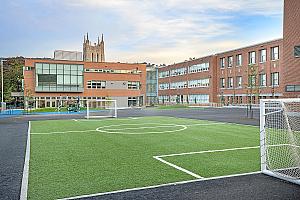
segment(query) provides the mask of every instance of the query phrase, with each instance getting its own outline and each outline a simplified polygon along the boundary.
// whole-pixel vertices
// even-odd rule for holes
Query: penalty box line
[[[223,152],[241,150],[252,149],[256,149],[261,147],[259,146],[253,146],[251,147],[242,147],[226,149],[215,150],[211,150],[195,152],[191,152],[174,154],[161,155],[157,156],[153,156],[153,158],[176,169],[192,176],[198,179],[203,179],[206,177],[203,177],[195,173],[184,168],[167,161],[162,158],[169,157],[179,156],[186,155],[201,154],[208,153]]]
[[[72,133],[79,133],[99,131],[100,130],[96,130],[100,127],[97,128],[92,130],[83,130],[79,131],[75,130],[65,131],[45,132],[37,132],[29,133],[32,135],[46,135],[55,134]],[[171,125],[180,126],[188,127],[195,126],[203,126],[218,125],[227,124],[225,123],[200,123],[198,124],[191,124],[187,125],[179,124],[173,124]],[[138,127],[136,128],[123,128],[120,130],[127,129],[139,129],[154,128],[152,127]],[[145,124],[119,124],[119,126],[126,125],[147,125]],[[164,127],[169,125],[171,124],[161,124],[161,126],[155,126],[158,127]],[[117,125],[115,125],[107,125],[105,126],[102,127],[115,126]],[[150,124],[156,124],[156,123],[147,123]],[[185,130],[186,128],[183,129],[183,130],[179,130],[181,131]],[[110,130],[115,130],[113,129],[107,129]],[[163,131],[160,133],[164,133]]]

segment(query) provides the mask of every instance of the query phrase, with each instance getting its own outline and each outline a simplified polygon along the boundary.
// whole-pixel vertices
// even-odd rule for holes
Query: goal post
[[[86,109],[86,117],[87,119],[96,118],[117,118],[117,104],[116,100],[111,100],[99,99],[97,100],[88,100],[87,102]]]
[[[261,161],[261,171],[266,174],[295,183],[300,185],[300,101],[299,97],[294,99],[266,99],[260,100],[260,139]]]

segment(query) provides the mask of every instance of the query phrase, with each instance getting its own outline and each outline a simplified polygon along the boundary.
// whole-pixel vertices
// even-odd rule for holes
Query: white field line
[[[168,186],[180,185],[190,183],[206,181],[221,179],[233,177],[243,176],[257,174],[261,173],[261,171],[255,171],[257,172],[253,172],[237,174],[222,176],[207,178],[200,179],[196,179],[184,181],[175,182],[157,185],[148,186],[144,187],[140,187],[128,189],[118,190],[109,192],[97,193],[85,195],[71,197],[58,199],[59,200],[71,200],[83,198],[93,197],[107,195],[120,193],[134,191],[149,189],[151,189]]]
[[[95,130],[91,130],[73,131],[66,131],[48,132],[41,132],[31,133],[31,135],[43,135],[56,134],[71,133],[90,132],[96,131],[106,133],[120,134],[135,135],[151,134],[156,133],[169,133],[182,131],[186,129],[190,126],[204,126],[217,125],[228,124],[219,122],[221,123],[216,122],[218,123],[210,123],[202,124],[204,123],[196,124],[185,125],[177,124],[172,124],[172,126],[178,126],[183,127],[182,129],[166,131],[147,132],[145,133],[135,133],[115,132],[111,132],[111,130],[119,130],[121,129],[109,129],[101,130],[100,128],[112,127],[116,126],[133,125],[146,125],[153,124],[151,125],[158,124],[160,123],[153,123],[133,124],[127,124],[109,125],[105,126],[96,128]],[[138,127],[136,128],[122,128],[121,130],[128,129],[138,129],[155,128],[153,127]],[[163,124],[160,126],[155,126],[158,127],[170,127],[170,124]],[[100,120],[96,120],[94,121],[98,121]],[[72,120],[75,121],[75,119]],[[86,121],[91,121],[89,120],[88,120]],[[78,119],[77,122],[79,121]]]
[[[113,131],[128,130],[134,130],[143,129],[147,129],[162,128],[166,127],[181,126],[185,126],[183,125],[178,125],[172,124],[174,125],[162,125],[158,126],[146,127],[141,126],[143,127],[128,128],[110,129],[105,129],[105,130],[109,131]]]
[[[168,162],[157,156],[153,156],[153,158],[172,167],[183,172],[188,174],[198,179],[205,178],[203,177],[202,177],[190,171],[176,165],[172,163]]]
[[[118,120],[118,121],[120,120],[124,121],[133,120],[143,119],[145,117],[129,117],[125,118],[117,118],[103,119],[99,118],[101,119],[77,119],[78,122],[91,122],[98,121],[96,122],[107,121]]]
[[[176,165],[161,158],[168,157],[178,156],[187,155],[197,154],[210,153],[220,152],[233,151],[240,150],[251,149],[260,148],[260,146],[253,146],[255,147],[250,147],[234,148],[228,149],[216,150],[212,150],[196,152],[181,153],[177,154],[169,154],[165,155],[153,156],[154,159],[161,161],[161,162],[170,166],[176,169],[186,173],[195,177],[196,178],[204,178],[190,171]]]
[[[214,125],[218,125],[227,124],[222,122],[221,122],[218,122],[214,123],[204,123],[200,124],[202,123],[196,124],[184,125],[187,126],[189,127],[190,126],[203,126]]]
[[[197,152],[191,152],[183,153],[173,154],[159,155],[155,157],[163,158],[161,157],[167,157],[178,156],[185,155],[200,154],[207,153],[222,152],[231,151],[240,150],[251,149],[260,148],[260,146],[251,146],[253,147],[248,147],[232,148],[228,149],[214,150],[201,151]]]
[[[28,185],[29,169],[30,151],[30,137],[31,123],[29,120],[28,125],[27,139],[26,150],[24,164],[22,180],[20,196],[20,200],[27,200]]]
[[[71,131],[57,132],[47,132],[49,133],[45,132],[44,133],[42,132],[31,133],[31,135],[45,135],[54,134],[69,133],[74,133],[87,132],[91,132],[95,131],[96,133],[96,130],[85,130],[81,131]]]
[[[184,125],[170,124],[163,124],[163,125],[159,123],[142,123],[140,124],[126,124],[108,125],[100,127],[97,128],[96,131],[104,133],[115,134],[134,135],[157,134],[158,133],[172,133],[182,131],[188,128]],[[174,130],[158,131],[139,132],[125,132],[121,130],[126,129],[146,129],[160,127],[174,127],[172,126],[179,127],[181,128],[179,129]],[[121,127],[124,126],[140,126],[142,127],[130,128],[121,128],[115,129],[120,131],[109,131],[114,129],[111,129],[111,127]],[[150,124],[153,127],[149,127]],[[143,126],[144,125],[146,126]]]

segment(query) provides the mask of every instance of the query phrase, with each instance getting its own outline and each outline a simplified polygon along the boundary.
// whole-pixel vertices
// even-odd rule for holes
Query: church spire
[[[87,34],[87,41],[89,41],[88,31]]]
[[[103,32],[101,38],[101,43],[105,42],[104,41],[103,36]]]

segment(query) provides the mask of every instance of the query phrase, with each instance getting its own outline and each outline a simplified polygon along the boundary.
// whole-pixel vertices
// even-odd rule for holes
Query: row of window
[[[178,76],[186,74],[187,71],[186,68],[180,68],[176,69],[172,69],[170,72],[170,76]]]
[[[187,67],[180,68],[169,70],[171,71],[165,71],[159,72],[159,78],[164,78],[172,76],[172,77],[177,76],[183,75],[187,73],[196,73],[205,71],[209,71],[209,63],[200,63],[202,64],[198,64]]]
[[[267,78],[266,74],[259,74],[259,77],[252,75],[248,77],[248,82],[247,87],[251,87],[258,86],[264,87],[267,86]],[[234,86],[234,78],[232,77],[228,77],[227,80],[227,88],[231,88],[235,87],[238,88],[242,88],[243,86],[242,76],[237,76],[235,79],[236,81]],[[279,84],[279,73],[277,72],[273,73],[271,73],[270,82],[271,83],[270,86],[278,86]],[[226,88],[226,80],[225,78],[221,78],[220,81],[220,88]],[[258,79],[258,85],[257,82],[257,77]]]
[[[209,87],[209,79],[207,78],[208,79],[203,79],[193,80],[186,82],[188,81],[178,82],[166,83],[159,84],[159,89],[162,90],[171,89],[175,89],[188,88],[186,87],[192,88],[205,87]]]
[[[279,58],[279,46],[275,46],[277,47],[271,47],[270,56],[271,60],[278,60]],[[248,53],[248,64],[256,64],[257,62],[257,60],[256,51],[252,51]],[[258,51],[259,55],[259,62],[262,63],[266,62],[267,60],[267,49],[262,49]],[[238,54],[237,56],[236,54],[236,61],[235,66],[242,66],[242,58],[243,60],[242,54]],[[234,57],[232,56],[228,56],[227,59],[227,67],[229,68],[233,66],[234,62]],[[220,68],[225,68],[226,58],[224,57],[222,58],[220,58]]]
[[[90,80],[92,81],[87,81],[87,88],[92,89],[105,89],[106,87],[106,81],[98,80]],[[128,84],[128,89],[130,89],[139,90],[140,88],[140,82],[136,81],[128,81],[127,86]]]
[[[89,69],[87,68],[83,71],[87,72],[106,73],[110,73],[125,74],[141,74],[142,72],[138,70],[134,69],[136,70],[126,70],[110,69]]]
[[[44,91],[63,92],[67,91],[74,92],[81,92],[83,89],[83,65],[79,65],[75,64],[74,65],[66,64],[61,64],[41,63],[37,63],[35,64],[36,72],[35,70],[36,76],[35,75],[36,81],[36,91]]]
[[[187,82],[185,81],[183,82],[176,82],[170,83],[170,88],[173,89],[177,89],[186,88],[187,86]]]
[[[300,92],[300,85],[287,85],[286,88],[286,92]]]
[[[161,104],[168,103],[183,103],[194,104],[198,104],[209,103],[209,95],[207,94],[193,94],[191,95],[170,95],[172,96],[165,95],[159,96],[159,103],[163,103]]]
[[[136,81],[128,81],[128,89],[132,89],[139,90],[140,88],[140,82]]]
[[[102,81],[98,80],[99,81],[95,80],[90,80],[92,81],[87,81],[87,88],[92,89],[105,89],[106,87],[106,81]]]

